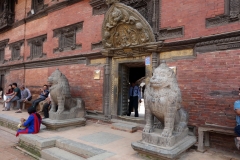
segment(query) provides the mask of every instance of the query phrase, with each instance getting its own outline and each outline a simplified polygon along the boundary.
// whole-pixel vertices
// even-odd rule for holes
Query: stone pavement
[[[44,138],[59,136],[78,142],[98,148],[105,150],[109,152],[113,153],[112,156],[107,158],[106,160],[124,160],[122,159],[131,160],[136,160],[147,159],[147,157],[143,157],[138,154],[131,148],[131,143],[137,141],[141,139],[142,132],[138,130],[137,132],[133,133],[126,132],[118,130],[111,129],[111,124],[100,122],[102,121],[94,121],[88,120],[86,126],[67,130],[58,132],[54,131],[43,130],[37,135]],[[240,160],[240,154],[236,154],[219,151],[220,150],[209,149],[204,153],[197,152],[195,149],[191,149],[179,156],[179,160]],[[20,119],[22,117],[27,118],[28,114],[25,112],[18,114],[13,110],[9,111],[0,111],[0,115],[3,114]],[[12,146],[16,144],[18,139],[12,135],[4,137],[10,137],[4,140],[8,140]],[[9,155],[17,152],[21,155],[24,155],[20,152],[15,149],[13,148],[3,153],[9,153]],[[2,152],[0,152],[1,157]]]
[[[29,156],[17,149],[15,147],[18,141],[18,138],[15,137],[15,135],[13,135],[11,131],[9,133],[8,129],[1,127],[0,130],[0,159],[3,160],[33,160],[35,159]]]

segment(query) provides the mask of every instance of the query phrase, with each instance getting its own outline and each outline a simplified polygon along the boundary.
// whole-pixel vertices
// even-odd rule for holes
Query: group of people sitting
[[[36,112],[36,108],[40,101],[45,101],[44,105],[42,110],[44,114],[44,118],[49,118],[49,108],[51,103],[51,99],[50,94],[48,89],[48,85],[44,85],[43,88],[40,89],[40,93],[39,97],[32,102],[32,106],[28,109],[29,116],[27,120],[26,121],[23,117],[21,120],[21,125],[18,130],[16,136],[20,134],[33,133],[37,133],[39,132],[42,119],[42,117]],[[13,102],[17,101],[17,108],[18,110],[14,113],[22,113],[22,103],[27,101],[31,101],[32,99],[32,95],[29,89],[24,86],[25,85],[20,86],[20,89],[18,88],[17,83],[13,83],[8,86],[8,89],[5,94],[3,94],[3,90],[0,86],[0,99],[3,99],[5,103],[4,109],[1,111],[10,111],[10,108]]]
[[[1,111],[10,111],[10,108],[13,102],[16,101],[17,103],[17,108],[18,110],[14,113],[22,113],[22,103],[24,103],[27,101],[31,101],[32,99],[32,95],[29,89],[27,88],[23,85],[20,86],[20,89],[18,88],[17,83],[13,83],[8,86],[8,89],[4,95],[3,92],[2,88],[0,88],[0,99],[4,98],[3,99],[5,103],[5,106],[3,110]],[[46,100],[46,103],[45,103],[42,111],[44,112],[44,118],[49,118],[48,109],[51,102],[50,94],[48,89],[48,85],[44,85],[43,88],[40,89],[40,93],[39,97],[32,102],[32,106],[31,107],[36,109],[36,108],[39,103],[40,102]]]

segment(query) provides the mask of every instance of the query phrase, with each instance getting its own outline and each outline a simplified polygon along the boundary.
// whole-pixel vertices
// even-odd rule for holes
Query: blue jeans
[[[10,110],[10,106],[13,104],[11,103],[20,99],[18,96],[16,96],[12,99],[10,100],[12,101],[6,102],[6,104],[5,109],[8,110]]]
[[[234,129],[235,133],[239,136],[240,136],[240,125],[237,125]]]

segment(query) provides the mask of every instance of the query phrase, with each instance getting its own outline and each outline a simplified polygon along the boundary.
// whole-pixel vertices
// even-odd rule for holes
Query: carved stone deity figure
[[[146,86],[144,98],[145,98],[146,118],[146,124],[143,131],[142,136],[142,140],[137,142],[132,142],[132,147],[139,152],[148,153],[154,156],[160,157],[160,159],[169,159],[176,158],[176,156],[183,152],[190,147],[196,142],[196,137],[187,135],[189,130],[187,126],[188,120],[188,113],[183,109],[181,104],[182,100],[180,91],[174,71],[171,69],[163,62],[160,66],[155,69],[153,75],[150,80],[149,84]],[[161,122],[160,128],[154,127],[154,117]]]
[[[68,80],[65,75],[61,73],[57,68],[51,75],[48,79],[49,84],[51,84],[50,91],[50,95],[52,100],[51,103],[51,109],[49,113],[50,119],[58,119],[60,120],[65,119],[76,118],[80,118],[84,117],[85,110],[84,107],[84,103],[82,99],[80,98],[72,98],[70,91],[70,88]]]

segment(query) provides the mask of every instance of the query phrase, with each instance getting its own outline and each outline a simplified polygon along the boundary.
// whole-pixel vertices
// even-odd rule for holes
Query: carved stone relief
[[[2,64],[6,62],[5,57],[5,49],[9,41],[9,39],[4,39],[6,40],[0,41],[0,63],[2,63]]]
[[[225,0],[225,13],[212,18],[207,18],[206,21],[206,27],[212,27],[227,24],[233,22],[239,21],[240,13],[240,0]]]
[[[95,49],[99,49],[103,47],[102,41],[97,43],[92,43],[91,45],[91,49],[94,50]]]
[[[9,47],[12,52],[11,53],[11,59],[10,57],[9,61],[20,60],[24,58],[21,56],[21,47],[24,43],[24,40],[23,40],[9,44]]]
[[[235,49],[240,48],[240,36],[234,36],[226,38],[211,40],[197,43],[195,47],[195,52],[198,53],[210,52],[222,50]]]
[[[76,44],[76,33],[80,32],[81,31],[83,26],[83,22],[81,22],[68,26],[61,28],[60,28],[53,30],[54,34],[54,37],[58,37],[59,41],[59,47],[58,47],[53,50],[54,54],[56,52],[63,52],[65,50],[74,50],[80,48],[81,48],[81,44]]]
[[[44,53],[43,52],[43,44],[46,40],[47,39],[47,35],[44,35],[37,37],[27,40],[28,44],[30,47],[30,56],[26,58],[31,60],[33,59],[36,58],[41,58],[47,55]]]
[[[132,56],[135,52],[137,53],[142,52],[147,50],[148,49],[144,45],[151,42],[155,42],[155,38],[153,32],[151,28],[145,19],[137,12],[133,9],[121,3],[114,3],[112,4],[111,1],[108,1],[107,4],[111,4],[113,5],[109,8],[109,9],[105,16],[105,17],[102,29],[103,45],[105,49],[111,49],[115,48],[109,53],[114,55],[118,55]]]
[[[157,34],[158,40],[163,40],[172,38],[176,38],[183,37],[184,33],[184,28],[182,27],[177,27],[179,28],[174,28],[160,29],[158,33]]]

